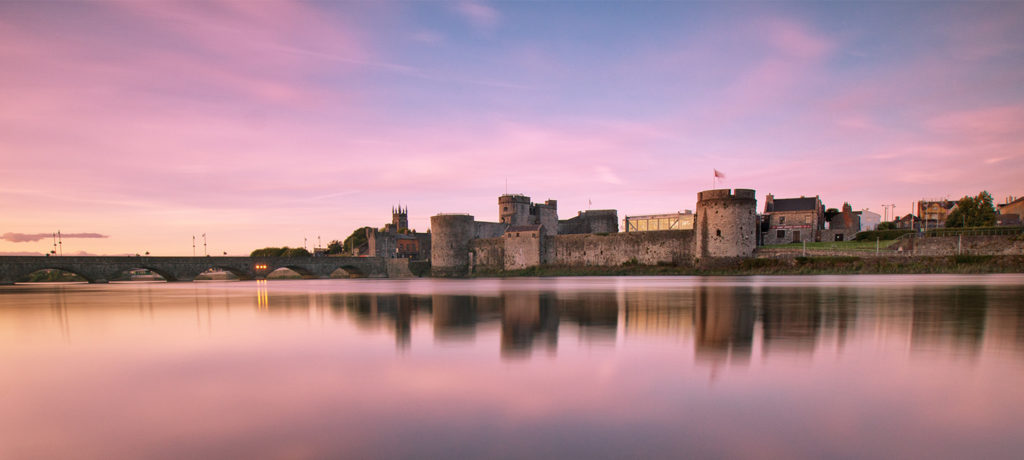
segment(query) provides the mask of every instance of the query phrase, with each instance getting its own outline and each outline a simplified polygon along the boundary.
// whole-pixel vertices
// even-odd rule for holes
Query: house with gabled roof
[[[821,236],[820,232],[824,227],[824,207],[819,196],[810,197],[802,196],[798,198],[783,198],[777,199],[771,194],[767,194],[763,219],[767,224],[763,237],[764,245],[781,244],[797,242],[809,242],[820,241]]]

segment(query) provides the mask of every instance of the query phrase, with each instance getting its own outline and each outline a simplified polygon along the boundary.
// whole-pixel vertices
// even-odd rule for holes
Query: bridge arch
[[[71,267],[56,264],[39,267],[33,267],[22,271],[14,276],[14,282],[48,282],[46,281],[32,281],[31,279],[32,275],[40,272],[53,270],[74,275],[87,282],[92,283],[96,281],[95,277],[80,270],[77,270]]]
[[[267,273],[268,276],[278,270],[282,269],[286,269],[296,273],[300,276],[305,279],[313,279],[318,278],[317,274],[312,270],[310,268],[295,264],[283,264],[281,265],[272,265],[269,273]]]
[[[163,269],[145,264],[140,264],[139,266],[131,267],[120,267],[116,268],[103,279],[110,280],[118,280],[129,271],[136,270],[147,270],[161,277],[165,281],[177,281],[173,274]]]
[[[368,276],[363,270],[351,264],[347,264],[336,267],[332,270],[329,276],[331,278],[364,278]]]
[[[254,278],[253,273],[245,269],[234,266],[223,264],[213,264],[204,268],[199,272],[193,275],[191,279],[194,279],[200,275],[212,269],[221,270],[232,274],[240,280],[250,280]]]

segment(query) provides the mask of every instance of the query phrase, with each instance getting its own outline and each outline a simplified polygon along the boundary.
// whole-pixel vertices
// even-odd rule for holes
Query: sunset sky
[[[389,223],[392,205],[409,206],[411,227],[424,231],[438,212],[467,212],[482,220],[497,220],[497,196],[507,191],[558,201],[560,218],[584,209],[617,209],[622,216],[693,209],[697,191],[711,188],[713,168],[726,173],[720,187],[756,189],[760,210],[767,192],[779,197],[820,195],[827,206],[881,211],[881,204],[896,204],[896,214],[906,214],[915,200],[991,192],[998,203],[1024,192],[1024,2],[695,3],[691,2],[484,2],[67,2],[2,1],[0,9],[0,254],[45,253],[51,249],[50,232],[77,234],[64,240],[64,253],[190,255],[193,235],[207,234],[209,253],[247,254],[254,248],[341,240],[357,227]]]

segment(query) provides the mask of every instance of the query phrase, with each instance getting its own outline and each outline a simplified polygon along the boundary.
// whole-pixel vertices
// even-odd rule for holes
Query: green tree
[[[840,213],[840,211],[836,208],[829,208],[825,210],[824,215],[826,221],[831,221],[834,216]]]
[[[895,223],[893,222],[881,222],[877,225],[876,230],[892,230],[896,229]]]
[[[267,247],[265,248],[257,249],[251,252],[251,257],[280,257],[283,251],[287,249],[287,247],[282,248],[276,247]]]
[[[351,235],[344,240],[343,246],[346,251],[351,251],[366,243],[367,242],[366,231],[372,227],[362,227],[353,231]]]
[[[298,248],[286,248],[282,253],[281,257],[310,257],[311,253],[304,248]]]
[[[251,256],[254,257],[307,257],[312,256],[310,252],[304,248],[290,248],[286,246],[284,247],[268,247],[252,251]]]
[[[342,243],[338,240],[332,240],[328,245],[326,249],[326,254],[340,254],[344,252],[344,248]]]
[[[974,197],[965,196],[959,200],[956,206],[949,215],[946,220],[945,227],[973,227],[990,226],[995,225],[996,219],[996,212],[993,203],[993,198],[987,191],[983,191]]]

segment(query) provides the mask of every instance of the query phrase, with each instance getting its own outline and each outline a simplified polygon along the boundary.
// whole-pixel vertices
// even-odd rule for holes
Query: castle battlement
[[[736,199],[740,199],[744,200],[748,199],[752,199],[756,200],[755,190],[749,189],[737,189],[733,190],[727,189],[714,189],[703,191],[698,193],[698,201],[709,200]]]

